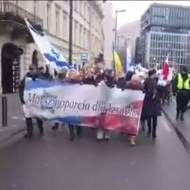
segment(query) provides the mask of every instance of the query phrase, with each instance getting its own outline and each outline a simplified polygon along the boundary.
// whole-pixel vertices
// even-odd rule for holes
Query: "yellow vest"
[[[184,90],[189,90],[190,88],[190,78],[188,74],[188,78],[185,80],[187,81],[183,81],[182,75],[179,73],[178,74],[178,80],[177,87],[179,90],[186,89]]]

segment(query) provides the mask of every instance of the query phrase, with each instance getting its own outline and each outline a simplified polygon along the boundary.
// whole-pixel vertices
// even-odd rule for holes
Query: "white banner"
[[[24,107],[25,107],[25,111],[28,117],[39,117],[45,119],[51,120],[55,120],[59,122],[70,123],[90,127],[97,127],[100,125],[107,129],[127,131],[129,133],[137,134],[140,119],[144,96],[144,95],[141,91],[133,90],[123,90],[116,88],[109,88],[103,83],[96,87],[95,86],[63,83],[56,81],[33,80],[27,79],[25,86],[24,99],[26,103]]]

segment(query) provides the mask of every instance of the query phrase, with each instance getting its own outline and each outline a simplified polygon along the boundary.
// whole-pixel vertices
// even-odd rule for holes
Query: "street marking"
[[[171,128],[170,128],[168,123],[167,123],[166,119],[162,118],[161,121],[164,128],[167,132],[171,132]]]
[[[24,117],[12,116],[11,119],[16,120],[25,120],[25,118]]]
[[[15,120],[18,120],[20,118],[17,116],[12,116],[11,118]]]

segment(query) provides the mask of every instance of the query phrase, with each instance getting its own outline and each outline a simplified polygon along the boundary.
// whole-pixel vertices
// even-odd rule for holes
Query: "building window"
[[[78,33],[78,22],[77,21],[73,22],[75,23],[74,26],[74,30],[75,28],[74,33],[74,43],[78,45],[78,35],[77,37]]]
[[[86,2],[84,2],[84,7],[83,14],[85,21],[87,18],[87,6]]]
[[[67,20],[67,13],[63,12],[63,24],[62,28],[63,32],[63,38],[66,39],[67,37],[67,27],[68,29],[67,25],[68,27]]]
[[[89,14],[89,10],[90,8],[87,4],[86,7],[86,11],[85,12],[87,21],[89,22],[89,16],[90,18]]]
[[[90,45],[91,41],[90,37],[90,33],[91,32],[87,31],[87,41],[86,39],[87,47],[86,45],[87,49],[90,49]],[[189,44],[189,46],[190,46],[190,45]]]
[[[80,25],[79,28],[79,44],[81,47],[82,41],[82,25]]]
[[[81,24],[80,27],[80,31],[81,29],[80,34],[80,45],[82,48],[83,44],[83,28]]]
[[[36,0],[34,0],[34,4],[33,8],[34,10],[33,11],[35,16],[36,16],[36,12],[37,4]]]
[[[83,38],[83,48],[86,48],[86,29],[84,27]]]
[[[56,13],[55,11],[56,17],[56,36],[58,36],[59,38],[60,34],[60,12],[58,8],[56,8]]]
[[[75,2],[75,11],[78,12],[79,10],[79,3],[81,3],[77,0]]]
[[[79,1],[79,14],[82,15],[83,15],[83,1]]]
[[[51,20],[51,7],[49,3],[47,5],[47,30],[49,33],[50,30],[51,21],[50,23]]]
[[[73,1],[73,10],[77,11],[76,10],[76,1]]]

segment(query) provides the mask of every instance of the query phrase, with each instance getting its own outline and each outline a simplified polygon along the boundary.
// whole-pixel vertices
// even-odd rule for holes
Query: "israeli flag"
[[[57,71],[61,70],[61,69],[65,68],[69,69],[74,67],[73,66],[69,64],[60,52],[60,51],[55,48],[49,41],[46,34],[38,31],[30,24],[26,18],[25,17],[25,21],[30,32],[42,55],[45,60],[47,65],[49,65],[49,66]]]

